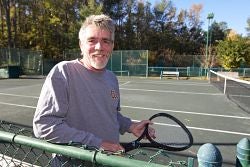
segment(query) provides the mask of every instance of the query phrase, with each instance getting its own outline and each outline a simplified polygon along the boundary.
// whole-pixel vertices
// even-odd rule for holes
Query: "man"
[[[55,143],[64,143],[75,142],[102,149],[113,152],[119,151],[124,149],[119,143],[119,134],[123,134],[126,132],[132,133],[138,137],[143,131],[146,124],[151,123],[149,120],[144,120],[138,123],[133,122],[128,118],[123,116],[120,112],[120,97],[118,81],[115,75],[111,72],[105,69],[114,47],[114,38],[115,26],[111,18],[105,15],[92,15],[87,17],[79,32],[79,43],[83,58],[70,61],[64,61],[59,63],[51,70],[46,79],[39,98],[33,121],[33,128],[35,136]]]

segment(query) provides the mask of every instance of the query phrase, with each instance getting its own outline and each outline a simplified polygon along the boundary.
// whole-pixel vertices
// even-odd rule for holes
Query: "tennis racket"
[[[192,146],[193,142],[193,138],[192,135],[185,125],[179,120],[173,116],[166,113],[159,113],[154,115],[149,118],[153,123],[150,127],[154,128],[155,132],[156,138],[151,138],[149,134],[149,126],[148,123],[145,127],[145,129],[141,136],[137,139],[129,143],[120,143],[124,148],[126,153],[127,152],[141,147],[148,147],[161,149],[169,151],[182,151],[187,149]],[[141,140],[146,138],[147,139],[147,143],[143,142],[141,142]]]

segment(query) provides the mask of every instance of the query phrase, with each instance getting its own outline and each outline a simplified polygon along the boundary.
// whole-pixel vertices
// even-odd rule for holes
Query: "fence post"
[[[210,166],[217,167],[221,167],[222,165],[222,157],[220,152],[218,148],[214,145],[210,143],[205,143],[207,144],[203,144],[199,149],[197,154],[199,167],[212,167]]]
[[[237,149],[236,162],[236,167],[249,167],[250,165],[250,140],[248,138],[244,138],[240,140],[237,145]]]
[[[194,158],[190,157],[188,159],[188,167],[194,167]]]

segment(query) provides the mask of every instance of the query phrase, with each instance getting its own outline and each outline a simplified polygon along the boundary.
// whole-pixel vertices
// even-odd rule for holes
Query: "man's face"
[[[85,30],[85,35],[83,41],[80,41],[80,47],[83,54],[84,63],[91,68],[95,69],[100,70],[105,68],[108,62],[110,56],[113,50],[114,44],[113,45],[112,35],[108,30],[102,29],[99,28],[94,25],[89,25]]]

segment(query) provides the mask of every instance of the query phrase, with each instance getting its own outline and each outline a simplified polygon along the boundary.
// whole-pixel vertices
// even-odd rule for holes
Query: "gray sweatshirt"
[[[119,143],[119,135],[127,132],[131,124],[131,120],[121,115],[120,110],[120,96],[118,82],[116,76],[111,72],[107,70],[100,72],[96,72],[88,70],[81,64],[79,60],[74,60],[70,61],[65,61],[58,64],[51,70],[46,79],[41,91],[33,121],[33,128],[35,136],[52,142],[59,143],[77,142],[91,146],[100,147],[102,140],[110,141],[115,143]]]

